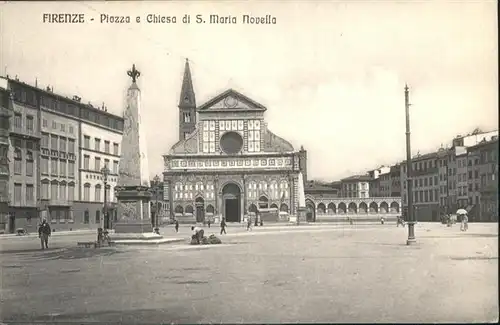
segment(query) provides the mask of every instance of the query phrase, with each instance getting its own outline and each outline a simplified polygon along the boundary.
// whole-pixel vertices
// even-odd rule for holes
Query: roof
[[[189,62],[187,58],[186,60],[183,79],[180,96],[179,103],[178,107],[196,107],[196,103],[195,94],[193,86],[191,73],[190,71]]]
[[[208,109],[212,107],[213,105],[227,97],[232,96],[244,102],[248,103],[257,110],[262,111],[268,110],[265,106],[253,100],[237,91],[232,89],[229,89],[214,97],[200,106],[198,107],[197,111],[203,111]],[[234,110],[242,110],[237,108]],[[224,109],[229,111],[232,109]]]
[[[441,148],[437,151],[424,154],[418,154],[412,157],[412,162],[416,162],[431,159],[435,159],[440,158],[449,154],[450,150],[448,149]],[[406,159],[400,163],[402,164],[406,163]]]
[[[371,176],[367,175],[354,175],[343,179],[341,179],[341,182],[356,181],[369,181],[373,179]]]
[[[85,108],[98,113],[122,120],[124,120],[123,116],[113,114],[105,110],[92,106],[90,103],[86,104],[80,101],[77,101],[63,95],[55,93],[55,92],[33,86],[24,82],[14,79],[7,77],[6,79],[10,82],[17,84],[19,86],[26,87],[33,90],[52,97],[68,102],[81,108]]]
[[[496,144],[498,147],[498,139],[497,137],[487,141],[483,141],[473,146],[468,147],[467,150],[468,151],[472,151],[483,148],[487,146],[491,146]]]

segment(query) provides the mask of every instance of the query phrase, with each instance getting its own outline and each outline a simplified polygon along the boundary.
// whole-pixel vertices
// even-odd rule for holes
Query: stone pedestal
[[[112,241],[119,243],[120,240],[154,240],[161,239],[162,236],[154,233],[151,221],[150,204],[150,200],[152,195],[148,187],[142,186],[122,186],[116,188],[116,196],[118,201],[117,208],[117,215],[118,219],[114,226],[114,233],[111,237]]]
[[[297,223],[306,223],[307,221],[307,208],[305,207],[298,207],[297,212]]]

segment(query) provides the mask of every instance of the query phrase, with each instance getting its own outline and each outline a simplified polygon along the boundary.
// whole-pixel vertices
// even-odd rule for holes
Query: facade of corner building
[[[10,125],[13,115],[10,103],[10,95],[7,89],[7,83],[0,84],[0,231],[5,231],[5,224],[8,223],[9,213],[8,215],[10,198],[9,184],[10,174],[9,165],[10,129]],[[2,83],[1,79],[0,83]]]
[[[116,184],[121,138],[123,130],[123,118],[107,112],[105,108],[82,103],[78,96],[69,98],[56,93],[49,87],[43,89],[15,79],[1,77],[0,82],[5,84],[6,91],[11,95],[7,101],[11,111],[9,130],[9,168],[10,173],[8,193],[9,199],[7,216],[1,219],[0,231],[13,233],[17,228],[25,228],[30,232],[35,231],[40,218],[46,218],[54,231],[84,229],[94,229],[100,226],[104,204],[104,182],[100,168],[107,164],[109,169],[107,193],[110,216],[114,217],[115,198],[113,189]]]
[[[299,174],[305,167],[305,150],[297,150],[286,140],[271,132],[265,120],[266,107],[258,103],[237,91],[230,89],[223,92],[197,108],[188,61],[186,63],[179,105],[179,141],[172,146],[169,153],[164,156],[165,165],[164,176],[164,194],[170,210],[170,216],[182,222],[201,222],[223,218],[228,222],[243,222],[247,216],[253,217],[259,212],[269,212],[267,221],[287,220],[289,215],[297,214],[298,202],[298,184]]]

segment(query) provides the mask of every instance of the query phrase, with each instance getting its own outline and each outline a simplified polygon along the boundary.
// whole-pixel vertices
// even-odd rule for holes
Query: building
[[[390,195],[388,196],[395,197],[402,197],[401,180],[401,164],[397,164],[390,167]]]
[[[288,214],[296,214],[298,206],[298,180],[301,167],[305,165],[304,158],[289,142],[271,132],[264,118],[267,108],[235,90],[228,89],[197,108],[189,64],[186,60],[184,75],[178,108],[180,116],[179,141],[173,145],[169,153],[165,155],[164,188],[165,201],[170,202],[170,214],[181,222],[200,222],[220,214],[228,222],[242,222],[247,215],[252,216],[259,212],[261,217],[267,221],[274,221],[287,218]]]
[[[41,111],[41,141],[40,146],[41,150],[40,165],[40,198],[39,207],[41,211],[47,211],[47,215],[50,216],[50,221],[56,224],[66,223],[70,224],[74,223],[73,205],[78,191],[78,137],[79,121],[66,116],[52,111],[51,108],[56,100],[47,94],[43,94],[40,105]],[[60,98],[61,102],[65,99]]]
[[[382,216],[387,220],[391,218],[395,220],[398,215],[400,215],[401,197],[377,196],[370,196],[371,184],[378,184],[373,176],[376,176],[379,180],[379,169],[367,175],[357,175],[345,178],[339,182],[316,184],[310,181],[305,191],[306,197],[307,220],[311,222],[337,222],[346,221],[349,219],[357,221],[379,221]],[[382,172],[386,174],[389,168],[382,167]]]
[[[456,157],[455,162],[457,171],[456,172],[455,180],[456,184],[456,204],[458,208],[467,209],[469,205],[468,194],[468,160],[467,149],[464,147],[456,147],[460,148],[460,152],[456,153]]]
[[[150,203],[153,216],[159,215],[159,223],[164,223],[169,221],[170,217],[169,213],[170,209],[167,201],[165,201],[166,196],[164,194],[164,182],[160,179],[154,179],[150,180],[150,184],[152,195]]]
[[[12,94],[11,104],[13,112],[9,136],[11,140],[10,183],[10,204],[9,211],[12,221],[11,228],[35,228],[40,217],[46,217],[51,223],[53,229],[58,230],[99,227],[100,211],[103,207],[103,192],[99,193],[99,187],[104,188],[102,173],[95,170],[98,164],[94,160],[102,160],[102,167],[107,161],[110,171],[107,179],[109,186],[108,192],[109,202],[114,200],[113,188],[116,183],[121,135],[123,131],[123,118],[109,113],[104,107],[98,108],[88,104],[83,104],[78,96],[70,98],[54,93],[52,88],[42,89],[14,79],[1,77],[0,81],[7,84],[7,88]],[[96,147],[95,138],[102,140],[102,146]],[[85,136],[91,137],[94,142],[91,147]]]
[[[347,198],[368,198],[370,193],[370,189],[369,187],[370,183],[373,179],[373,177],[369,175],[354,175],[341,180],[341,196]]]
[[[474,204],[477,208],[472,211],[471,216],[474,221],[485,222],[498,222],[498,137],[492,137],[489,141],[485,140],[475,145],[468,148],[469,156],[471,164],[469,172],[469,189],[472,189],[469,199],[469,204]],[[479,187],[477,185],[479,181]]]
[[[10,92],[8,89],[6,81],[0,79],[0,156],[0,233],[10,230],[7,228],[14,222],[9,222],[9,206],[10,198],[9,185],[10,171],[9,167],[10,127],[10,123],[12,116],[12,111],[10,107]],[[10,229],[13,233],[15,229]]]
[[[83,218],[84,224],[97,226],[101,224],[103,216],[104,198],[106,196],[108,205],[108,214],[113,217],[112,220],[116,220],[116,200],[114,190],[118,180],[118,170],[120,155],[120,145],[123,131],[108,127],[106,128],[89,121],[81,121],[79,131],[79,171],[78,175],[79,185],[79,196],[74,205],[75,213]],[[109,171],[107,178],[106,194],[104,192],[104,181],[103,168],[106,167]]]
[[[462,146],[454,146],[447,150],[447,182],[446,186],[447,186],[445,209],[448,213],[455,213],[460,208],[467,208],[467,202],[464,202],[464,196],[467,197],[467,187],[462,188],[464,181],[462,174],[467,167],[466,161],[467,149]]]
[[[370,176],[369,187],[369,197],[387,197],[391,196],[391,184],[390,171],[390,167],[382,166],[374,170],[369,171],[368,174]]]
[[[40,142],[41,136],[39,124],[39,95],[36,90],[17,80],[9,80],[9,89],[12,94],[12,99],[11,103],[13,111],[13,118],[10,130],[10,137],[11,145],[10,150],[12,158],[10,162],[9,169],[11,173],[9,190],[11,197],[9,208],[9,213],[12,221],[9,231],[12,231],[20,227],[35,229],[38,222],[38,213],[37,204],[39,197],[39,174]]]
[[[465,136],[457,135],[452,141],[452,147],[469,147],[474,146],[478,144],[483,141],[491,141],[494,137],[498,137],[498,130],[484,132],[478,129],[476,129],[471,133]]]
[[[447,199],[447,168],[448,151],[443,149],[439,151],[421,155],[419,154],[412,158],[412,171],[413,185],[412,190],[414,209],[414,215],[417,221],[439,221],[441,205],[440,200],[444,206],[443,196]],[[407,206],[408,202],[407,195],[407,174],[406,161],[403,161],[400,168],[401,172],[400,180],[403,185],[402,194],[402,198],[403,206]],[[443,168],[444,172],[439,170]]]

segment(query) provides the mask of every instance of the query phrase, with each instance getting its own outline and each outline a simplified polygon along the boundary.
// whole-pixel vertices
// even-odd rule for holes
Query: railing
[[[18,134],[26,135],[30,135],[39,138],[41,137],[40,132],[37,131],[33,129],[28,129],[23,127],[13,126],[12,125],[11,132]]]
[[[47,205],[52,206],[70,206],[73,204],[73,200],[58,198],[54,198],[56,199],[42,199],[42,202],[45,202]]]

